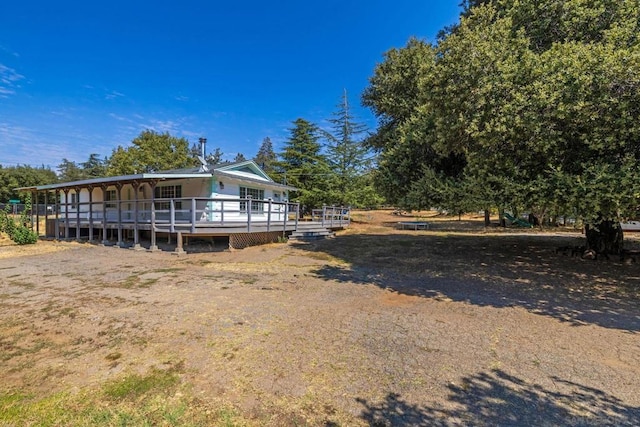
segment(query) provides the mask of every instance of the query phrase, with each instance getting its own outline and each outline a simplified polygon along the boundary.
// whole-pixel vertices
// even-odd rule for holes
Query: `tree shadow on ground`
[[[590,426],[637,426],[640,422],[640,408],[626,405],[615,397],[596,389],[553,377],[554,390],[528,383],[501,370],[487,371],[463,378],[458,385],[449,385],[448,407],[433,407],[426,405],[408,403],[397,393],[389,393],[382,402],[370,402],[364,399],[356,399],[364,408],[359,416],[371,426],[436,426],[445,427],[465,425],[474,426],[531,426],[535,425]]]
[[[295,245],[302,250],[325,253],[339,259],[342,263],[331,263],[314,270],[317,276],[328,280],[375,285],[407,294],[437,299],[450,299],[483,306],[506,307],[522,307],[532,312],[550,316],[575,325],[595,324],[600,326],[637,332],[640,328],[640,264],[627,264],[614,260],[591,261],[555,252],[557,247],[578,244],[583,240],[574,237],[539,235],[494,235],[490,236],[455,234],[399,234],[383,235],[356,234],[339,236],[329,241]]]

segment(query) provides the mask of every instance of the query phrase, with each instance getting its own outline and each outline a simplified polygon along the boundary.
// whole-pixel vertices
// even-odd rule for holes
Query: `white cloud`
[[[19,82],[25,78],[24,76],[16,72],[16,70],[7,66],[0,64],[0,98],[6,98],[10,95],[15,94],[15,89],[20,88]]]
[[[111,100],[116,99],[122,97],[126,96],[125,95],[119,92],[115,91],[108,91],[104,98],[107,100]]]
[[[16,57],[16,58],[20,56],[18,53],[13,51],[6,47],[2,45],[0,45],[0,51],[6,52],[7,53],[12,56]]]
[[[119,121],[130,123],[134,123],[135,122],[131,119],[123,116],[118,115],[114,113],[110,113],[107,115],[112,118]]]

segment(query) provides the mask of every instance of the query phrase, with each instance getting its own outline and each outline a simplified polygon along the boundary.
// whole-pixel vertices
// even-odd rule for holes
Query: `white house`
[[[181,245],[182,235],[230,236],[251,233],[262,233],[267,235],[251,237],[262,241],[275,239],[284,232],[295,230],[297,226],[299,205],[289,202],[289,193],[296,188],[274,182],[254,161],[248,161],[210,165],[194,168],[91,179],[24,188],[19,190],[44,193],[48,204],[52,194],[56,206],[54,219],[47,216],[46,236],[94,240],[96,234],[105,244],[117,234],[117,245],[124,245],[124,239],[132,239],[135,246],[139,246],[139,233],[150,234],[151,249],[155,248],[157,233],[177,236]],[[241,237],[247,241],[251,240],[247,236]]]

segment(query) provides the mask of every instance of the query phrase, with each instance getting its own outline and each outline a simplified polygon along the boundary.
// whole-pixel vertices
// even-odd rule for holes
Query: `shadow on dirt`
[[[407,294],[439,299],[449,299],[485,306],[504,307],[519,306],[535,313],[551,316],[574,325],[596,324],[604,327],[640,332],[640,264],[627,265],[616,260],[592,261],[555,253],[557,247],[582,243],[582,239],[562,236],[536,235],[500,235],[496,236],[424,234],[418,235],[403,234],[379,235],[360,234],[339,236],[332,240],[295,246],[306,251],[326,253],[342,261],[345,265],[325,265],[314,271],[318,277],[336,281],[374,285]]]
[[[618,399],[599,390],[553,377],[555,386],[553,390],[525,382],[500,370],[488,371],[463,378],[460,385],[449,385],[448,401],[453,404],[454,409],[410,404],[395,393],[389,393],[384,401],[377,403],[369,402],[363,399],[356,400],[365,407],[359,416],[371,426],[439,426],[444,427],[464,425],[509,426],[553,425],[574,426],[636,426],[640,421],[640,408],[626,405]]]

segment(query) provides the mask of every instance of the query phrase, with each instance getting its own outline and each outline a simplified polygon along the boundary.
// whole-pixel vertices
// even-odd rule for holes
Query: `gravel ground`
[[[92,388],[123,373],[179,364],[184,365],[183,380],[206,405],[231,404],[250,425],[490,425],[640,425],[640,264],[611,261],[588,261],[555,253],[555,247],[580,243],[576,233],[479,232],[456,222],[435,223],[430,231],[396,231],[386,226],[395,218],[367,216],[363,221],[333,239],[312,244],[275,244],[231,252],[197,253],[178,256],[71,243],[42,242],[31,248],[0,246],[0,372],[5,390],[20,389],[38,394]]]

